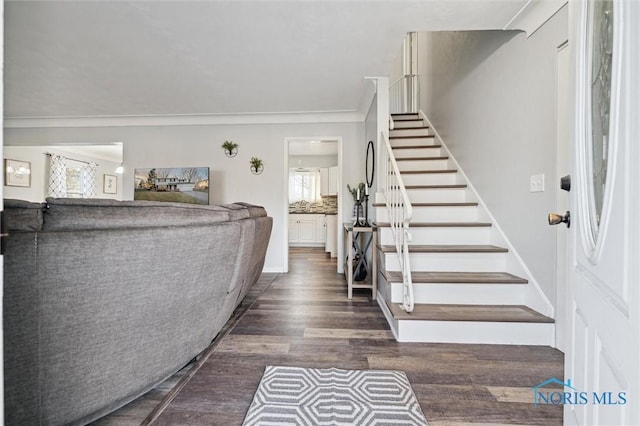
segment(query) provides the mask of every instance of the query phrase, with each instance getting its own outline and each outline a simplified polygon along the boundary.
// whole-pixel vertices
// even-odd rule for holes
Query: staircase
[[[526,278],[527,272],[517,257],[506,248],[507,244],[492,222],[489,215],[475,197],[446,149],[425,123],[425,118],[418,114],[394,114],[393,118],[394,128],[389,134],[389,140],[413,208],[413,218],[410,225],[411,240],[409,250],[415,304],[413,313],[402,311],[402,274],[384,202],[374,203],[379,234],[377,253],[379,257],[379,302],[397,340],[405,342],[431,342],[552,345],[554,337],[554,320],[527,306],[527,302],[531,301],[545,309],[545,303],[535,303],[538,291]]]

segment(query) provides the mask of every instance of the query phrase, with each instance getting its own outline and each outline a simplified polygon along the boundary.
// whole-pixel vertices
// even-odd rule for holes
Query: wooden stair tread
[[[413,271],[411,274],[413,284],[443,283],[462,284],[481,284],[485,283],[498,284],[524,284],[529,283],[527,279],[505,272],[450,272],[428,271]],[[392,271],[380,270],[388,282],[402,282],[402,273],[399,271]]]
[[[421,157],[401,158],[396,158],[396,162],[403,161],[423,161],[442,160],[446,160],[450,158],[447,156],[439,156],[437,157]]]
[[[416,112],[416,114],[407,113],[409,114],[391,114],[392,117],[394,121],[423,121]]]
[[[444,202],[440,203],[412,203],[412,207],[455,207],[478,206],[478,202]],[[387,205],[384,203],[373,203],[372,205],[375,207],[384,207]]]
[[[427,139],[428,138],[435,138],[435,135],[404,135],[400,136],[389,136],[389,139],[406,139],[419,138],[423,138]],[[394,129],[397,130],[399,129]]]
[[[442,148],[442,144],[435,144],[433,145],[420,145],[412,146],[410,145],[392,146],[392,149],[396,149],[400,150],[405,149],[425,149],[438,148]]]
[[[409,253],[502,253],[509,252],[507,248],[491,245],[408,245]],[[379,248],[384,253],[391,252],[395,252],[396,249],[394,245],[380,245]]]
[[[430,127],[428,126],[415,126],[411,127],[402,127],[398,128],[390,129],[390,131],[405,130],[412,130],[427,129]],[[416,119],[404,120],[407,121],[417,121],[421,119],[417,118]],[[401,121],[403,120],[398,120]]]
[[[409,190],[410,189],[458,189],[467,188],[467,184],[451,184],[449,185],[407,185],[406,184],[405,189]]]
[[[444,169],[442,170],[425,170],[405,171],[400,171],[401,176],[402,175],[415,174],[425,174],[446,173],[456,173],[459,171],[456,169]]]
[[[482,322],[554,323],[554,320],[524,305],[457,305],[435,304],[415,304],[413,313],[407,313],[401,309],[399,305],[386,301],[387,305],[393,316],[397,320],[451,321]]]
[[[411,222],[409,227],[488,227],[492,226],[491,223],[483,222]],[[386,222],[380,222],[375,225],[381,227],[390,227],[390,223]]]

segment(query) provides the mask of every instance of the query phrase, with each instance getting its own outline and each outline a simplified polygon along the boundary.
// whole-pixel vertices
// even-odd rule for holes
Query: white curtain
[[[91,162],[87,162],[83,167],[83,198],[93,198],[97,196],[97,187],[96,183],[97,179],[97,163]]]
[[[51,154],[49,164],[48,197],[65,197],[67,193],[66,176],[66,157],[56,154]]]
[[[300,201],[315,202],[320,201],[321,186],[320,171],[291,171],[289,174],[289,202],[292,203]]]
[[[72,197],[93,198],[97,196],[97,163],[91,162],[86,163],[75,160],[69,159],[62,155],[56,154],[50,154],[49,168],[48,197]],[[71,170],[77,170],[81,169],[81,176],[79,172],[69,177],[67,171],[68,167]],[[70,188],[68,186],[68,179],[72,179]]]

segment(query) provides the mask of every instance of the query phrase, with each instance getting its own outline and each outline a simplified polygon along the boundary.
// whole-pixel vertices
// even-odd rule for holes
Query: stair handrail
[[[382,153],[383,157],[382,161],[384,181],[383,192],[389,218],[389,222],[393,237],[402,273],[403,297],[402,309],[409,313],[414,310],[414,300],[408,244],[411,239],[410,224],[413,214],[413,208],[395,158],[389,139],[384,131],[380,133],[385,147]],[[393,121],[390,116],[390,128],[393,129]]]

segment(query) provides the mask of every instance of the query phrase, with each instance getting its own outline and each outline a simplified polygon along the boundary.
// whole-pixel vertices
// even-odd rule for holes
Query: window
[[[294,170],[289,171],[289,202],[292,203],[300,201],[315,202],[320,200],[320,174],[319,170],[312,171],[304,170]]]
[[[67,162],[65,173],[66,171],[66,197],[73,198],[83,198],[84,193],[83,190],[84,186],[83,175],[83,167],[82,163],[72,160],[67,159],[66,164]]]
[[[53,197],[90,198],[97,196],[96,187],[97,164],[93,162],[87,162],[69,159],[64,156],[52,153],[47,155],[50,155],[49,171],[48,196]]]

